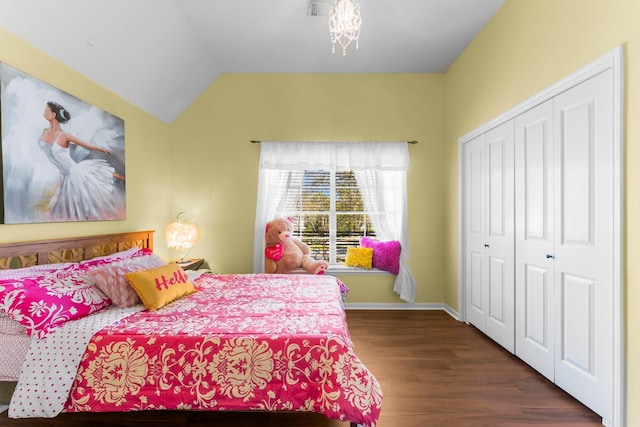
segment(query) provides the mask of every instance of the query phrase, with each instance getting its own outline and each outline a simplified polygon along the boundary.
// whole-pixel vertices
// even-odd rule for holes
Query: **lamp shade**
[[[167,225],[165,229],[165,235],[166,243],[169,248],[181,251],[189,250],[199,241],[200,235],[200,231],[198,226],[195,221],[188,221],[183,218],[185,212],[180,212],[177,217],[177,220]]]

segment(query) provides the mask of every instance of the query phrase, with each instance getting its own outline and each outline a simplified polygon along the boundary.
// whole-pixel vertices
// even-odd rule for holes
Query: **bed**
[[[375,377],[356,356],[346,324],[343,302],[346,286],[333,276],[242,274],[215,274],[181,270],[174,264],[161,261],[153,252],[153,231],[136,232],[0,245],[0,350],[0,364],[0,404],[11,398],[10,418],[54,417],[61,412],[115,412],[153,410],[314,412],[355,425],[376,427],[383,395]],[[61,281],[81,288],[83,301],[92,308],[74,307],[52,325],[16,316],[16,303],[30,285],[39,289]],[[112,280],[121,282],[123,273],[142,301],[122,305],[123,296],[100,286],[98,279],[108,271],[120,275]],[[164,291],[179,292],[165,301]],[[32,301],[29,309],[46,310]]]

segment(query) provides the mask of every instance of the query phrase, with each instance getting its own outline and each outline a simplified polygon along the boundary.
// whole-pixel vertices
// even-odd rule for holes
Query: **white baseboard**
[[[446,304],[436,303],[345,303],[345,309],[348,310],[442,310],[451,315],[454,319],[459,320],[458,312]]]

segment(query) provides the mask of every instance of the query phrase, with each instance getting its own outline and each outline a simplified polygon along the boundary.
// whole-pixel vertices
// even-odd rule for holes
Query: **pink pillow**
[[[399,271],[399,262],[401,250],[401,246],[399,241],[390,241],[382,242],[366,237],[362,237],[360,240],[360,246],[374,249],[373,250],[372,267],[389,272],[395,275],[397,275]]]
[[[0,310],[4,311],[7,315],[25,327],[28,335],[41,338],[54,328],[70,320],[83,317],[111,305],[111,301],[96,288],[88,278],[86,271],[74,264],[61,270],[44,273],[40,275],[21,278],[0,280]]]
[[[43,264],[26,267],[11,269],[0,270],[0,280],[7,279],[17,279],[30,276],[34,276],[41,275],[45,273],[49,273],[53,271],[62,269],[69,266],[74,263],[57,263],[55,264]]]
[[[80,262],[80,268],[92,268],[107,265],[127,259],[129,259],[149,255],[153,253],[150,249],[146,248],[132,247],[132,248],[112,254],[91,258],[93,259],[85,260]]]
[[[126,279],[125,274],[137,271],[151,269],[163,266],[167,264],[164,260],[153,254],[148,254],[148,256],[142,256],[123,260],[89,270],[88,275],[98,289],[111,299],[114,304],[120,307],[131,307],[141,302],[136,292]]]

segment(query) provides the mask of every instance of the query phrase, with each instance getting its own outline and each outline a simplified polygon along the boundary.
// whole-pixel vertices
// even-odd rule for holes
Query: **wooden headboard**
[[[153,250],[153,230],[141,231],[79,237],[65,238],[0,244],[0,270],[18,268],[44,264],[67,262],[77,262],[125,250],[136,246]]]

